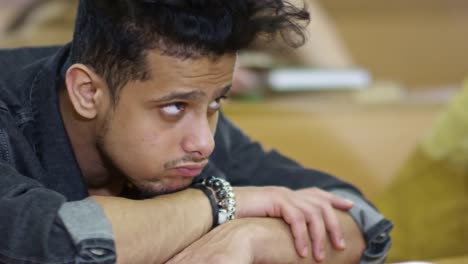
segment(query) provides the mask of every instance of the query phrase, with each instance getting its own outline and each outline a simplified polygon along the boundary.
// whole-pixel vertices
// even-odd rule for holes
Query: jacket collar
[[[62,74],[67,67],[70,49],[70,45],[66,45],[58,50],[55,54],[46,59],[41,67],[32,83],[31,92],[31,102],[34,115],[34,141],[36,150],[38,157],[46,171],[44,182],[47,187],[65,195],[71,201],[83,199],[89,195],[80,169],[72,148],[70,140],[66,131],[60,111],[59,104],[58,93],[63,81]]]

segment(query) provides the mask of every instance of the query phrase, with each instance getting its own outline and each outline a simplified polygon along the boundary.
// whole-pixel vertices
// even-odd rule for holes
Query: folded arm
[[[270,264],[281,263],[318,263],[313,256],[311,251],[304,257],[300,257],[296,252],[294,245],[294,239],[287,224],[283,220],[274,218],[245,218],[232,221],[215,229],[191,245],[168,262],[168,264],[187,263],[194,260],[194,263],[232,263],[243,264],[252,263],[261,264],[266,263]],[[345,238],[348,242],[345,250],[338,250],[333,247],[332,242],[328,240],[324,249],[325,258],[321,263],[341,263],[345,264],[358,263],[365,246],[364,241],[359,229],[355,224],[354,221],[348,214],[337,212],[340,223],[343,228],[343,233]]]
[[[190,189],[178,193],[147,200],[137,201],[115,197],[90,197],[83,200],[70,202],[62,195],[47,188],[34,179],[22,175],[6,162],[0,162],[0,210],[3,214],[0,218],[0,232],[3,238],[0,242],[0,263],[115,263],[117,257],[118,263],[162,263],[173,256],[209,231],[212,223],[211,210],[208,200],[200,190]]]

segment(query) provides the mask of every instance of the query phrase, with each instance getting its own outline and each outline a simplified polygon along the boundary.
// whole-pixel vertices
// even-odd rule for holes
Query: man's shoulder
[[[23,84],[40,68],[42,64],[41,62],[52,56],[62,47],[60,46],[49,46],[47,47],[26,47],[7,49],[0,49],[0,67],[3,69],[0,72],[0,89],[4,93],[8,90],[14,89],[19,85]]]
[[[0,79],[3,79],[7,76],[13,72],[19,71],[23,68],[40,60],[50,56],[59,50],[62,46],[48,46],[46,47],[25,47],[9,49],[0,49],[0,64],[4,70],[0,74]]]
[[[28,47],[9,49],[0,49],[0,65],[2,69],[0,72],[0,106],[21,105],[28,101],[31,87],[34,79],[47,60],[57,52],[62,47],[58,46],[51,46],[47,47]]]

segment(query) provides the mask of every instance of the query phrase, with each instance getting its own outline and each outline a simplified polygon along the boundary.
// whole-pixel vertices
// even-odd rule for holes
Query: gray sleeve
[[[330,191],[331,192],[341,197],[345,198],[354,202],[354,206],[349,212],[362,231],[366,242],[366,249],[360,261],[361,264],[374,264],[383,263],[391,246],[391,238],[389,234],[394,225],[381,214],[361,196],[354,193],[348,190],[342,189],[335,189]]]
[[[111,223],[109,222],[102,209],[94,200],[88,198],[80,201],[64,203],[59,210],[58,214],[71,237],[78,250],[76,263],[115,263],[116,259],[116,255],[114,242]]]

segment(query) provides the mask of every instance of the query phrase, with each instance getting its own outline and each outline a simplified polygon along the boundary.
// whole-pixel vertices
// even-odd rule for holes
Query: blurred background
[[[273,43],[256,43],[253,48],[242,52],[234,84],[233,99],[227,102],[223,111],[254,139],[262,142],[266,148],[275,148],[308,166],[329,172],[354,183],[384,211],[396,223],[394,245],[390,260],[427,259],[449,258],[468,254],[468,185],[466,159],[461,157],[468,157],[468,121],[467,113],[468,95],[463,83],[468,74],[468,0],[401,0],[385,1],[363,0],[306,0],[312,16],[307,31],[309,42],[298,50],[289,49],[280,41]],[[0,48],[57,44],[63,44],[71,40],[76,0],[0,0]],[[447,227],[446,220],[433,220],[441,215],[450,216],[452,220]],[[420,228],[434,225],[438,231],[433,234]],[[433,206],[428,207],[429,200]]]

